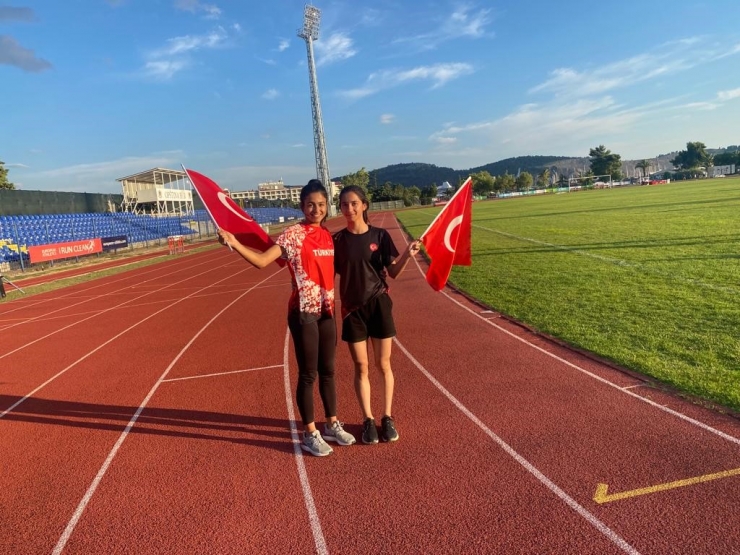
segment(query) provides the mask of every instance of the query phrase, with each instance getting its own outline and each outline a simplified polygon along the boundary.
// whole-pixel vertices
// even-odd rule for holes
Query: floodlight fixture
[[[305,39],[311,38],[313,40],[318,40],[319,36],[319,32],[321,12],[317,7],[307,4],[304,9],[304,21],[303,28],[298,30],[298,36]]]

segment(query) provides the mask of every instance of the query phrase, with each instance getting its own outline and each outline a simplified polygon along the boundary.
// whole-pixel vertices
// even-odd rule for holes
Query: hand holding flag
[[[275,243],[260,226],[219,187],[216,183],[204,175],[183,167],[194,188],[202,200],[209,214],[217,227],[231,233],[236,239],[241,244],[259,251],[263,252]],[[285,264],[281,259],[277,262]]]
[[[449,277],[453,265],[469,266],[472,262],[471,253],[472,210],[472,181],[470,176],[455,193],[452,198],[443,208],[420,238],[426,249],[431,259],[430,266],[425,278],[435,291],[440,291],[445,285]]]

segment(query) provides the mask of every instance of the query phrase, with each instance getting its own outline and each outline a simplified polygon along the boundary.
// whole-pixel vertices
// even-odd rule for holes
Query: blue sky
[[[712,148],[740,143],[740,8],[736,0],[706,2],[654,0],[611,2],[528,0],[489,2],[355,0],[315,3],[322,11],[320,38],[314,43],[330,170],[332,176],[404,162],[427,162],[462,170],[517,155],[587,156],[589,148],[603,144],[626,159],[645,158],[684,148],[687,141],[702,141]],[[0,2],[0,158],[10,170],[9,178],[22,189],[121,193],[117,178],[158,166],[179,168],[180,163],[204,173],[231,190],[254,189],[258,182],[282,178],[289,184],[302,184],[316,175],[305,43],[295,35],[302,22],[304,2],[292,0],[247,1],[241,0],[16,0],[12,5]]]

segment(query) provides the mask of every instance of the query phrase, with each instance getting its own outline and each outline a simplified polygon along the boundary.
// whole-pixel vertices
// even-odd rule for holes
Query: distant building
[[[253,200],[257,198],[257,190],[247,190],[245,191],[240,191],[230,192],[229,195],[232,199],[239,200]]]
[[[437,187],[437,198],[445,198],[449,195],[449,191],[454,188],[446,181],[444,181],[441,185]]]
[[[734,174],[736,170],[736,166],[734,164],[730,165],[716,166],[709,168],[709,176],[714,177]]]
[[[151,214],[165,216],[187,214],[192,214],[194,210],[192,193],[187,175],[184,171],[162,168],[155,168],[117,179],[121,183],[123,195],[122,211],[140,214]]]
[[[235,200],[253,200],[257,199],[270,200],[285,200],[296,204],[300,202],[300,193],[303,185],[285,185],[282,179],[260,183],[259,182],[257,190],[250,190],[230,192],[229,196]],[[337,192],[341,190],[342,184],[334,181],[333,183]]]

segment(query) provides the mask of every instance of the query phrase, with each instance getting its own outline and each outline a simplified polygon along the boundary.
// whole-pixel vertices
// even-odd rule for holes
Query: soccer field
[[[588,191],[473,203],[473,265],[469,268],[454,267],[450,281],[480,301],[535,328],[694,395],[740,411],[740,178],[724,178],[673,184]],[[399,212],[398,217],[411,235],[419,236],[439,210],[432,207]]]

